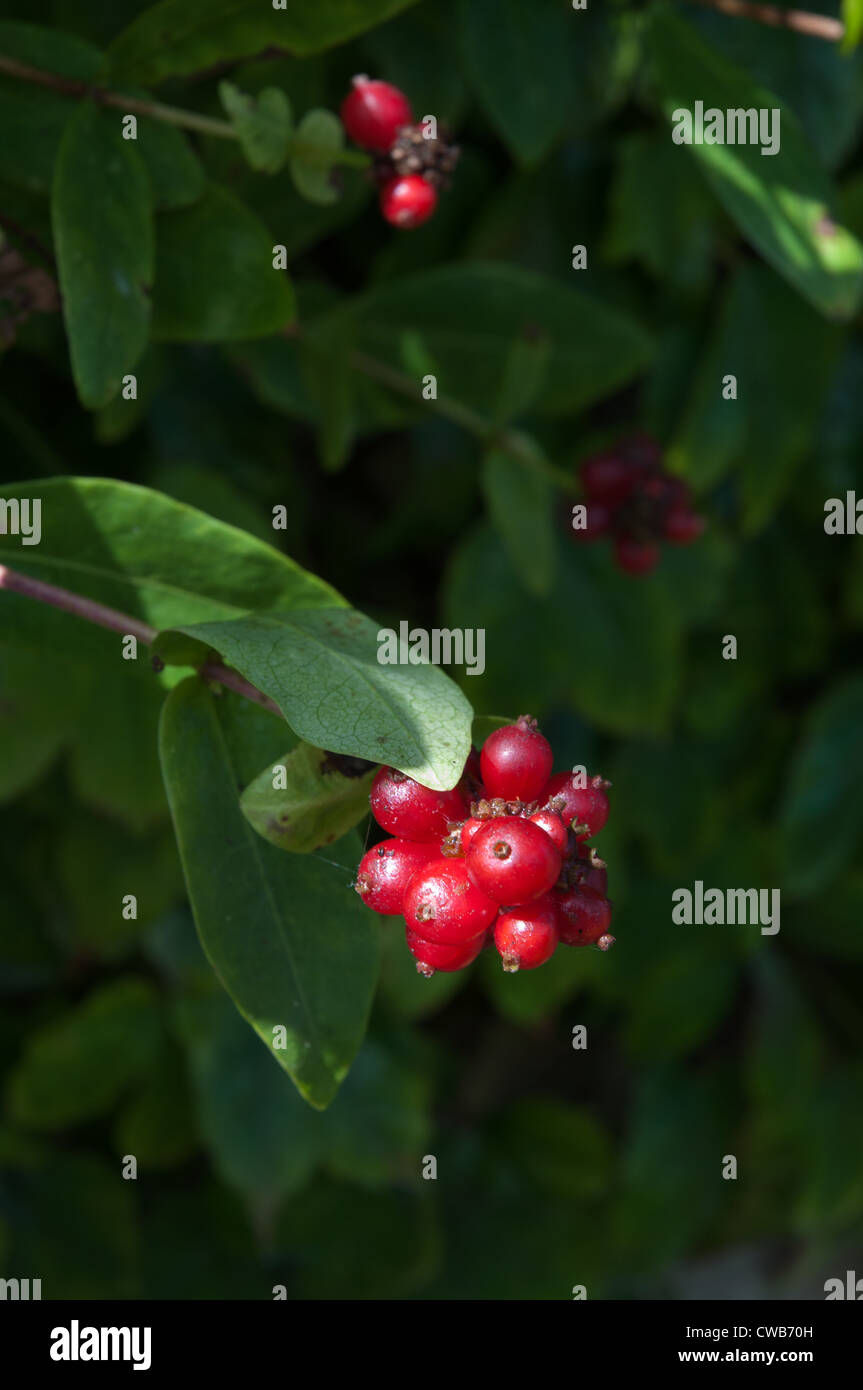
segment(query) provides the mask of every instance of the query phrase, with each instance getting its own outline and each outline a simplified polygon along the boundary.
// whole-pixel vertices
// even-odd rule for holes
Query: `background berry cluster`
[[[356,888],[367,905],[383,915],[404,915],[407,943],[422,975],[460,970],[470,964],[485,946],[494,943],[506,972],[536,968],[549,960],[560,943],[573,946],[597,945],[605,951],[612,943],[606,867],[586,841],[600,830],[608,818],[607,782],[599,777],[577,779],[565,771],[552,776],[553,750],[528,715],[488,735],[480,754],[472,750],[457,788],[446,792],[434,792],[393,768],[381,768],[373,783],[369,801],[377,822],[393,836],[368,850],[360,863]]]

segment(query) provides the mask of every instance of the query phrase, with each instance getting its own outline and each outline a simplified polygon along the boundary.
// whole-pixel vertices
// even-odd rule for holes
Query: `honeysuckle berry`
[[[577,887],[560,894],[554,894],[559,915],[558,922],[559,939],[564,945],[583,946],[596,944],[607,934],[611,919],[611,905],[607,898],[586,887]]]
[[[569,771],[556,773],[548,782],[542,793],[543,806],[557,811],[566,825],[573,828],[578,839],[584,840],[594,837],[607,821],[609,809],[607,791],[611,784],[600,776],[588,777],[584,786],[578,785]]]
[[[371,810],[379,825],[396,837],[422,842],[438,842],[446,835],[449,822],[463,819],[467,807],[457,789],[440,792],[425,787],[406,775],[392,768],[384,767],[379,770],[373,781],[370,796]]]
[[[406,938],[408,948],[417,961],[417,972],[429,979],[436,972],[453,972],[463,969],[473,961],[486,944],[487,930],[462,942],[453,943],[435,942],[424,939],[407,927]]]
[[[418,936],[425,940],[449,944],[463,942],[485,931],[494,919],[499,906],[468,877],[465,860],[439,857],[420,868],[410,880],[404,893],[403,912],[407,926]]]
[[[612,507],[618,504],[630,495],[636,485],[639,471],[616,453],[609,452],[595,455],[585,460],[581,466],[580,473],[582,484],[589,498]]]
[[[554,953],[559,941],[559,913],[555,902],[549,893],[536,901],[504,911],[499,916],[494,927],[494,943],[501,957],[503,969],[510,973],[523,969],[534,969],[548,961]]]
[[[355,143],[368,150],[388,152],[395,142],[400,128],[412,123],[413,117],[408,98],[398,88],[384,81],[374,80],[363,74],[352,78],[352,89],[344,99],[340,109],[342,122],[348,135]]]
[[[703,518],[685,507],[675,507],[670,510],[665,518],[664,529],[665,538],[672,544],[688,544],[697,538],[702,532],[705,524]]]
[[[543,808],[528,817],[530,822],[537,825],[548,834],[562,854],[566,852],[568,844],[568,830],[559,812],[547,808]]]
[[[493,821],[475,834],[465,860],[469,878],[487,896],[500,904],[513,905],[526,903],[548,891],[559,878],[562,861],[561,851],[546,832],[529,821],[513,817],[503,822]]]
[[[630,575],[642,575],[651,572],[657,565],[660,556],[659,547],[653,543],[639,541],[629,536],[624,535],[615,538],[614,549],[616,562],[619,568]]]
[[[553,753],[550,745],[537,728],[536,721],[523,714],[515,723],[495,730],[486,740],[481,752],[480,759],[483,784],[491,798],[516,799],[527,802],[537,797],[549,776],[553,765]]]
[[[429,219],[436,208],[438,197],[436,189],[420,175],[394,176],[381,187],[379,198],[381,213],[385,220],[394,226],[406,229],[415,228]]]
[[[417,870],[438,856],[437,847],[432,843],[420,843],[392,837],[367,850],[360,862],[355,887],[367,906],[384,915],[397,915],[402,913],[404,893],[410,879]]]

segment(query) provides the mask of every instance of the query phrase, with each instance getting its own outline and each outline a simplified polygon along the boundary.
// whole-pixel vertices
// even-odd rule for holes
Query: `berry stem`
[[[0,589],[38,601],[112,631],[133,636],[144,645],[151,646],[157,635],[156,629],[138,619],[72,592],[0,565]],[[275,702],[249,682],[238,672],[220,662],[208,661],[198,671],[204,679],[216,682],[282,718],[282,714]]]
[[[828,41],[839,42],[844,38],[845,28],[840,20],[820,14],[795,10],[786,10],[776,6],[753,3],[748,0],[690,0],[690,3],[697,3],[733,17],[742,17],[770,26],[787,28],[802,34],[820,38]]]

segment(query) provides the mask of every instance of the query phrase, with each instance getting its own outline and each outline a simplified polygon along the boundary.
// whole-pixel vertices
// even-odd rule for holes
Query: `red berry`
[[[455,943],[432,942],[420,937],[408,927],[405,932],[408,948],[417,960],[417,972],[429,979],[436,971],[449,972],[458,971],[471,963],[483,948],[487,935],[484,931],[473,937],[461,942]]]
[[[548,894],[536,901],[500,914],[494,927],[494,943],[502,959],[504,971],[514,972],[520,969],[533,969],[545,963],[553,954],[559,941],[558,910],[552,895]]]
[[[472,882],[489,898],[501,904],[523,904],[547,892],[559,878],[562,861],[561,852],[547,833],[529,821],[511,817],[493,821],[476,834],[471,843],[466,860],[467,872]]]
[[[659,558],[659,549],[655,544],[642,542],[627,536],[618,536],[615,540],[615,556],[619,568],[625,572],[634,575],[642,575],[654,570]]]
[[[481,753],[482,780],[490,798],[527,801],[535,800],[549,776],[553,765],[553,756],[550,744],[538,731],[535,720],[523,714],[515,724],[505,726],[493,732],[486,740]]]
[[[564,944],[572,946],[596,945],[607,932],[611,918],[611,904],[607,899],[590,889],[578,886],[561,895],[554,895],[559,915],[558,926],[560,941]]]
[[[412,124],[413,116],[407,97],[398,89],[390,84],[361,75],[353,77],[353,88],[341,104],[341,119],[350,138],[357,144],[365,148],[387,153],[395,141],[397,133],[401,126]]]
[[[545,808],[528,817],[530,822],[539,826],[554,841],[562,855],[566,851],[568,843],[568,832],[562,818],[558,812]]]
[[[472,816],[463,822],[460,833],[460,842],[462,854],[466,854],[474,837],[478,832],[489,824],[488,819],[480,819]]]
[[[419,226],[430,218],[436,207],[438,195],[436,189],[419,174],[393,177],[383,185],[380,194],[380,207],[384,219],[392,225],[406,229]]]
[[[599,857],[594,849],[581,842],[578,845],[578,855],[575,862],[576,881],[579,886],[588,888],[596,892],[601,896],[605,896],[607,892],[608,881],[607,868],[604,861]]]
[[[589,498],[584,504],[586,512],[585,527],[573,528],[572,534],[576,540],[591,541],[600,537],[608,531],[613,518],[613,508],[603,501],[596,500]]]
[[[416,871],[438,855],[438,848],[433,844],[419,843],[393,837],[367,850],[360,862],[355,888],[369,908],[383,915],[401,915],[404,893],[408,882]]]
[[[404,895],[403,910],[407,926],[424,940],[448,944],[461,943],[484,932],[494,919],[499,906],[470,880],[463,860],[441,857],[420,868],[410,880]]]
[[[687,544],[694,540],[702,533],[705,524],[703,518],[685,507],[674,506],[666,515],[664,526],[664,536],[673,544]]]
[[[582,463],[580,470],[581,481],[589,498],[612,507],[625,500],[632,492],[638,479],[638,469],[615,453],[600,453],[589,458]]]
[[[444,792],[431,790],[395,769],[385,767],[380,769],[373,781],[370,796],[371,811],[380,826],[394,835],[408,840],[423,842],[439,841],[447,832],[448,822],[462,820],[466,809],[460,793],[455,789]]]
[[[558,809],[562,819],[567,826],[584,827],[576,833],[579,840],[593,838],[607,822],[609,807],[606,791],[611,784],[599,776],[588,778],[586,787],[575,785],[570,772],[561,772],[551,777],[542,794],[543,806]]]
[[[619,443],[617,448],[628,463],[641,471],[658,467],[662,459],[662,449],[655,439],[644,433],[638,433]]]

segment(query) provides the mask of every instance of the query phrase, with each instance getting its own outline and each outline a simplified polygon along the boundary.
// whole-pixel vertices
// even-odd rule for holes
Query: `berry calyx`
[[[394,837],[384,841],[368,850],[360,861],[355,888],[368,907],[383,915],[397,915],[402,912],[404,893],[410,879],[416,871],[438,855],[435,844],[414,842]]]
[[[611,784],[600,776],[588,778],[585,786],[576,785],[570,772],[562,772],[554,775],[546,785],[542,795],[543,807],[558,810],[564,824],[574,829],[577,839],[585,840],[597,835],[607,821],[609,810],[607,791]]]
[[[397,837],[418,842],[437,842],[446,835],[449,822],[463,819],[466,807],[457,789],[441,792],[427,788],[394,768],[384,767],[379,770],[373,781],[370,796],[371,810],[379,825]]]
[[[481,753],[481,769],[483,783],[490,797],[517,800],[527,802],[536,799],[550,774],[553,764],[553,753],[550,745],[537,728],[536,721],[523,714],[515,723],[495,730],[486,740]]]
[[[380,208],[384,219],[392,225],[407,229],[419,226],[431,217],[437,204],[438,195],[434,187],[420,175],[397,176],[385,182],[380,192]]]
[[[609,900],[588,888],[578,887],[554,896],[559,915],[558,926],[560,941],[564,944],[572,946],[584,946],[596,944],[607,934],[611,919],[611,905]]]
[[[464,860],[440,857],[420,868],[410,880],[404,894],[403,911],[407,926],[418,936],[427,941],[450,944],[463,942],[484,932],[496,915],[499,906],[469,878]]]
[[[411,124],[413,116],[407,97],[397,88],[387,82],[369,79],[365,74],[353,77],[352,89],[343,101],[340,110],[342,122],[349,137],[362,148],[386,153],[393,145],[401,127]]]
[[[420,937],[408,927],[405,932],[408,947],[417,962],[417,972],[428,979],[438,971],[445,972],[454,972],[464,968],[473,961],[485,945],[487,933],[483,931],[476,936],[465,941],[457,943],[433,942]]]
[[[559,878],[562,861],[561,851],[545,831],[529,821],[513,817],[504,822],[492,821],[474,836],[467,854],[466,867],[471,881],[489,898],[500,904],[516,905],[526,903],[548,891]]]
[[[548,894],[536,901],[501,913],[494,927],[494,943],[501,957],[504,970],[510,973],[523,969],[534,969],[548,961],[554,953],[559,941],[558,910],[552,895]]]

